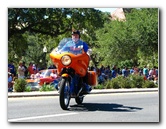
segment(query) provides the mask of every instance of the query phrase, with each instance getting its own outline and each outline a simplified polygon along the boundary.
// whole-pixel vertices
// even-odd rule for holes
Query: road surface
[[[11,122],[68,122],[159,122],[159,96],[158,92],[140,92],[138,93],[123,93],[103,94],[89,95],[85,96],[83,104],[79,105],[76,104],[74,99],[71,99],[70,104],[70,109],[66,111],[62,110],[59,105],[59,96],[52,97],[54,96],[46,97],[30,97],[12,98],[8,98],[8,121]]]

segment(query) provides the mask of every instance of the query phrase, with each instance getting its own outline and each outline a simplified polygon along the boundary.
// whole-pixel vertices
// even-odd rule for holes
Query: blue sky
[[[102,7],[104,8],[94,8],[100,10],[103,12],[112,12],[116,10],[118,8],[106,8]]]

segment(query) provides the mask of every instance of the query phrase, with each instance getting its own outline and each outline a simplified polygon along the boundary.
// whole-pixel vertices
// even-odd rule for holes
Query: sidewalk
[[[133,89],[92,89],[91,93],[89,94],[99,94],[114,93],[124,93],[139,92],[158,92],[158,88],[139,88],[141,89],[135,88],[131,88]],[[8,92],[8,98],[17,97],[30,97],[45,96],[59,96],[59,95],[58,91],[54,91],[42,92],[38,91],[35,91],[31,92]]]

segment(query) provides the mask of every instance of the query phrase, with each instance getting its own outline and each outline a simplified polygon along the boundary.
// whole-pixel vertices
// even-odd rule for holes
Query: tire
[[[60,93],[59,97],[60,105],[63,110],[68,110],[68,108],[70,100],[70,88],[68,78],[62,78],[60,85],[60,92],[58,93]]]
[[[78,104],[82,104],[84,97],[85,96],[79,96],[75,98],[75,102]]]

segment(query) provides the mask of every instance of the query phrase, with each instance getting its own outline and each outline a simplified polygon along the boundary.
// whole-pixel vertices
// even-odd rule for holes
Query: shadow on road
[[[72,111],[105,111],[120,112],[133,112],[144,109],[142,108],[137,107],[125,106],[121,104],[109,103],[82,103],[84,104],[76,105],[70,105],[70,106],[69,110]]]

